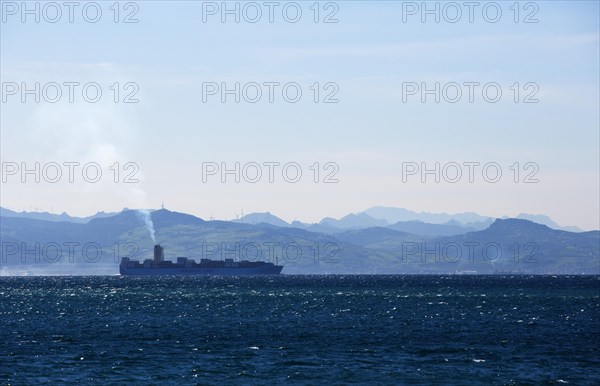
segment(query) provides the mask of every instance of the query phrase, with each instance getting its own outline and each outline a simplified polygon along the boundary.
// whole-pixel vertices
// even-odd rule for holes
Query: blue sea
[[[281,276],[273,277],[0,277],[0,383],[13,385],[50,384],[146,385],[223,384],[261,385],[272,384],[407,384],[532,385],[545,384],[600,385],[600,277],[564,276]]]

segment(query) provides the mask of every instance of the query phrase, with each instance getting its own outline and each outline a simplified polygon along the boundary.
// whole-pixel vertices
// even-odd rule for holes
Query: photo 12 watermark
[[[134,104],[139,103],[138,95],[140,88],[138,83],[134,82],[114,82],[110,84],[105,84],[93,81],[87,82],[70,81],[50,82],[20,82],[8,81],[1,84],[1,98],[3,104],[14,103],[73,103],[83,102],[92,104],[107,100],[115,103]]]
[[[537,96],[540,89],[539,85],[535,82],[515,82],[511,84],[502,84],[493,81],[484,83],[476,81],[456,82],[419,82],[411,81],[402,83],[401,99],[403,103],[419,102],[422,103],[477,103],[482,102],[494,104],[504,100],[508,100],[515,103],[536,104],[540,102]]]
[[[496,263],[504,262],[509,263],[539,263],[539,245],[535,242],[513,242],[507,245],[505,242],[495,241],[477,242],[479,241],[466,241],[460,242],[456,241],[442,242],[434,241],[436,242],[403,242],[401,247],[403,263],[468,263],[485,262]]]
[[[0,261],[3,264],[11,263],[30,264],[44,264],[67,263],[71,264],[86,263],[119,263],[122,258],[133,258],[138,255],[140,249],[138,244],[134,242],[116,242],[109,246],[104,245],[97,241],[83,241],[78,241],[23,242],[7,241],[0,242]]]
[[[310,164],[302,164],[292,161],[285,162],[273,161],[266,161],[258,162],[253,161],[249,162],[201,162],[201,173],[202,183],[214,182],[227,183],[238,183],[242,182],[255,184],[258,183],[278,183],[282,182],[294,184],[303,181],[311,181],[315,183],[321,183],[332,184],[339,183],[339,176],[340,166],[335,162],[314,162]]]
[[[454,184],[462,182],[471,183],[485,182],[486,183],[497,183],[505,179],[509,179],[515,183],[535,184],[539,183],[538,175],[540,168],[539,164],[531,161],[523,162],[514,162],[503,166],[501,163],[493,161],[482,162],[476,161],[464,161],[460,162],[452,161],[442,163],[440,162],[422,162],[409,161],[401,163],[402,173],[402,182],[405,183],[417,181],[423,183],[440,183],[442,182]]]
[[[540,8],[538,2],[529,1],[525,2],[510,1],[492,2],[466,1],[422,1],[418,2],[408,1],[403,1],[401,4],[401,13],[402,23],[442,23],[446,24],[467,23],[473,24],[478,23],[496,24],[502,21],[507,21],[519,24],[536,24],[540,22],[539,18]]]
[[[140,182],[138,176],[140,169],[139,165],[135,162],[115,162],[108,166],[103,166],[99,163],[95,162],[64,161],[58,162],[53,161],[47,162],[29,162],[1,161],[0,166],[2,183],[47,183],[51,184],[62,183],[79,183],[81,182],[93,184],[109,180],[115,183],[135,184]]]
[[[258,82],[254,81],[248,82],[202,82],[202,103],[248,103],[252,104],[261,103],[281,103],[294,104],[304,100],[310,101],[314,103],[335,104],[339,103],[338,94],[340,90],[338,83],[334,82],[316,82],[309,84],[303,84],[293,81],[289,82],[269,81]]]
[[[202,11],[202,23],[245,23],[249,24],[264,23],[282,23],[295,24],[305,20],[317,24],[335,24],[339,23],[340,6],[338,2],[325,1],[295,2],[262,1],[233,1],[209,2],[205,1],[201,3]]]
[[[332,241],[308,243],[292,241],[287,242],[277,241],[263,241],[256,241],[234,242],[205,241],[201,243],[200,253],[201,259],[216,259],[220,260],[231,259],[234,261],[264,261],[278,264],[306,262],[322,263],[339,263],[339,257],[340,247],[337,242]]]
[[[50,24],[63,23],[67,24],[82,23],[95,24],[104,21],[115,23],[132,24],[139,24],[140,3],[133,1],[15,1],[4,1],[0,1],[0,19],[3,24],[16,23],[45,23]]]

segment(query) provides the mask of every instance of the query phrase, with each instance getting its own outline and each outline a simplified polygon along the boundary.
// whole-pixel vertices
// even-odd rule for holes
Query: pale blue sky
[[[215,16],[202,23],[202,2],[139,1],[138,24],[113,23],[108,2],[100,2],[104,13],[100,22],[21,23],[14,15],[1,24],[1,82],[99,82],[107,93],[110,83],[131,81],[139,84],[139,104],[113,104],[108,97],[96,105],[79,100],[74,103],[21,103],[13,98],[2,104],[2,162],[82,161],[133,161],[140,165],[142,180],[139,184],[22,184],[12,179],[2,185],[2,206],[18,209],[33,207],[82,215],[125,207],[158,207],[163,200],[168,208],[206,217],[231,218],[243,208],[245,212],[270,211],[287,220],[317,221],[324,216],[337,217],[375,205],[398,206],[420,211],[451,212],[474,211],[491,216],[516,215],[522,212],[547,214],[561,224],[599,229],[599,9],[597,1],[537,2],[539,24],[514,23],[509,2],[499,2],[504,14],[498,23],[487,23],[476,10],[474,23],[421,22],[415,15],[402,23],[402,1],[339,1],[338,24],[313,23],[309,2],[299,2],[304,12],[301,21],[293,25],[276,16],[275,23],[221,23]],[[508,175],[499,183],[420,183],[417,179],[402,184],[401,163],[406,162],[498,162],[506,173],[513,162],[536,162],[540,167],[538,184],[515,184]],[[299,162],[307,174],[300,183],[221,184],[216,178],[202,184],[200,163],[205,162]],[[202,82],[299,82],[305,93],[300,103],[219,103],[216,97],[202,104]],[[501,102],[420,103],[417,98],[402,104],[402,82],[498,82],[504,90]],[[339,164],[338,184],[315,184],[310,181],[308,165],[330,161]],[[338,104],[313,103],[307,87],[315,82],[339,84]],[[514,83],[536,82],[539,86],[536,104],[513,103],[508,87]],[[90,199],[80,200],[83,191]]]

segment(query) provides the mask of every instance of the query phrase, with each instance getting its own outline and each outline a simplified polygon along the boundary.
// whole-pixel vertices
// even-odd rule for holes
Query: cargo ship
[[[147,259],[141,262],[127,258],[122,258],[119,269],[121,275],[150,276],[177,275],[177,276],[190,275],[226,275],[230,276],[241,275],[279,275],[283,267],[269,262],[244,260],[240,261],[235,261],[231,259],[219,260],[201,259],[199,264],[193,259],[182,257],[178,257],[176,262],[164,260],[164,248],[158,244],[154,246],[154,259]]]

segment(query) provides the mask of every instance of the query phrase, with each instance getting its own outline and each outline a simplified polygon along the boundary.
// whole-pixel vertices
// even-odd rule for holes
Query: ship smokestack
[[[154,262],[157,263],[164,261],[164,249],[160,244],[156,244],[154,247]]]

